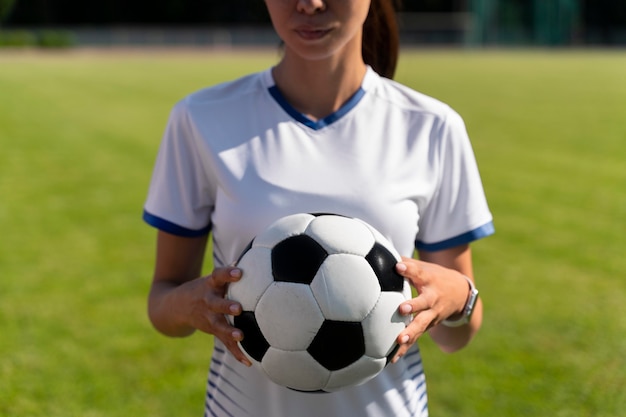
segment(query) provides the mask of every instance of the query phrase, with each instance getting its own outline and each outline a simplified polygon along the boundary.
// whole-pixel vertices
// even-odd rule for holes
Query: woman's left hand
[[[412,315],[413,319],[406,328],[397,338],[400,348],[393,360],[394,362],[405,354],[410,347],[428,330],[448,318],[462,312],[469,294],[469,288],[467,282],[462,274],[456,270],[447,268],[437,264],[403,257],[401,262],[396,265],[396,271],[407,279],[416,288],[418,296],[400,305],[399,310],[402,315]]]

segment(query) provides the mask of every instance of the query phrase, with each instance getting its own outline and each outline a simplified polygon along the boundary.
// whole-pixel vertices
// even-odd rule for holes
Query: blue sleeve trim
[[[162,231],[175,235],[183,237],[198,237],[206,235],[211,231],[211,225],[199,230],[189,229],[178,225],[161,218],[153,215],[144,210],[143,215],[143,220],[148,224]]]
[[[432,243],[425,243],[420,241],[416,241],[415,244],[416,249],[432,252],[443,250],[462,245],[467,244],[471,242],[491,235],[495,233],[495,228],[493,222],[490,222],[473,230],[463,234],[440,242]]]

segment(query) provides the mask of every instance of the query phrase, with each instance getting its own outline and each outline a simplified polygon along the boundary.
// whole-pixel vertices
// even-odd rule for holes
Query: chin
[[[303,60],[314,62],[315,61],[322,61],[341,56],[346,54],[345,45],[331,45],[328,43],[324,43],[320,42],[319,44],[312,44],[304,45],[300,44],[290,45],[286,44],[286,50],[289,50],[289,53]]]

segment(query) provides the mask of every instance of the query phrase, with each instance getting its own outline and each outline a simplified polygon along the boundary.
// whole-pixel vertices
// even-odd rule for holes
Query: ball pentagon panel
[[[260,363],[270,346],[260,329],[254,312],[248,311],[244,311],[239,316],[235,316],[233,322],[233,326],[243,331],[245,337],[239,344],[243,352],[248,358]]]
[[[383,245],[377,241],[365,258],[376,275],[382,291],[402,291],[403,289],[405,278],[396,272],[395,267],[399,260],[399,259]]]
[[[319,363],[325,368],[331,371],[335,371],[343,368],[355,362],[361,358],[365,352],[364,338],[362,326],[360,322],[347,322],[326,320],[319,329],[313,341],[307,349],[308,353]]]
[[[324,248],[317,243],[314,239],[304,234],[289,237],[275,245],[271,251],[271,269],[273,277],[275,281],[299,283],[304,284],[310,284],[321,265],[328,255]]]

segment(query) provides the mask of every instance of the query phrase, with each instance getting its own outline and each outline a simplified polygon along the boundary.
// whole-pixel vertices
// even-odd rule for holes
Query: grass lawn
[[[0,416],[31,417],[201,416],[206,373],[210,359],[211,338],[201,334],[181,341],[162,337],[151,328],[144,311],[152,267],[155,231],[144,225],[140,217],[156,151],[170,109],[176,100],[196,89],[270,66],[278,58],[275,52],[217,53],[213,52],[125,53],[74,51],[56,53],[0,52],[0,349]],[[474,245],[476,274],[486,307],[484,328],[470,347],[454,355],[441,354],[427,337],[421,341],[428,376],[431,416],[458,416],[622,416],[626,407],[626,81],[626,51],[422,51],[405,51],[396,79],[450,104],[464,116],[473,142],[498,234]]]

